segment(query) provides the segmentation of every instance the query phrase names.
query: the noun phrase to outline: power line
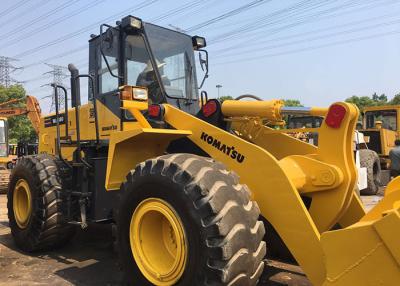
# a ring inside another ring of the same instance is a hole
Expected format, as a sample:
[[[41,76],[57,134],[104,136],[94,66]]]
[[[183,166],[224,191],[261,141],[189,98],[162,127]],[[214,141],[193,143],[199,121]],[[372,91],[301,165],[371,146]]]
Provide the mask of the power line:
[[[172,15],[176,16],[178,14],[184,11],[192,8],[198,6],[198,5],[208,1],[210,0],[196,0],[194,1],[193,1],[177,7],[166,12],[154,18],[150,19],[151,22],[154,22],[163,20],[171,16]]]
[[[51,2],[48,0],[42,0],[41,2],[37,3],[32,3],[34,4],[28,7],[22,12],[0,23],[0,27],[4,28],[4,27],[17,20],[19,20],[27,14]]]
[[[28,22],[16,27],[12,30],[0,36],[0,39],[4,40],[16,34],[17,32],[24,31],[26,27],[29,27],[43,20],[66,8],[75,4],[81,0],[71,0],[55,8]]]
[[[88,45],[83,45],[71,50],[66,51],[61,53],[36,62],[31,63],[24,66],[22,67],[25,69],[32,67],[57,59],[79,52],[83,51],[83,49],[86,50],[87,46]],[[174,15],[180,11],[183,11],[182,8],[186,8],[187,9],[195,7],[198,2],[203,4],[205,2],[210,0],[195,0],[197,1],[190,2],[191,5],[186,4],[178,7],[167,12],[157,17],[152,19],[151,21],[155,21],[163,19],[167,16]],[[102,21],[90,26],[90,27],[97,26],[98,26],[98,23],[102,23],[108,20],[112,17],[114,18],[119,16],[121,14],[117,14],[112,16],[102,20]],[[130,8],[126,10],[133,9],[133,7],[130,7]],[[140,7],[140,6],[136,8],[137,9],[141,8]],[[155,2],[157,1],[152,1]],[[153,3],[148,3],[151,4]]]
[[[43,80],[47,78],[45,77],[47,76],[41,75],[39,76],[25,80],[24,80],[20,82],[24,84],[28,83],[33,82],[40,80]]]
[[[324,1],[314,3],[312,0],[304,0],[288,7],[283,8],[263,16],[257,18],[253,21],[247,24],[223,33],[213,38],[211,38],[209,42],[217,43],[225,40],[236,35],[242,35],[250,30],[252,31],[260,28],[264,25],[269,25],[274,24],[285,19],[288,17],[293,17],[297,14],[303,13],[309,9],[314,9],[318,8],[322,5],[326,5],[328,2]]]
[[[89,9],[94,7],[102,3],[107,0],[95,0],[75,10],[65,15],[55,19],[54,20],[26,33],[15,39],[9,41],[4,44],[5,45],[0,46],[0,48],[3,48],[11,46],[16,44],[23,40],[25,40],[37,34],[55,26],[56,25],[60,24],[65,21],[86,11]]]
[[[318,36],[310,37],[303,39],[298,40],[280,44],[272,44],[268,46],[259,47],[259,48],[248,49],[240,52],[236,52],[233,54],[226,54],[218,57],[229,57],[234,55],[235,56],[243,54],[254,53],[267,50],[289,46],[296,44],[306,43],[322,39],[329,38],[334,37],[332,36],[346,35],[351,33],[355,33],[367,30],[376,29],[383,27],[400,24],[400,19],[397,20],[386,22],[370,25],[358,28],[349,29],[347,30],[330,33]],[[275,43],[278,39],[273,39],[267,42]],[[300,35],[293,35],[293,37],[297,37]],[[306,33],[302,33],[303,36]],[[291,38],[290,36],[285,38]]]
[[[186,4],[170,10],[152,20],[159,20],[164,19],[172,15],[176,15],[183,12],[195,7],[196,7],[200,4],[205,4],[203,3],[211,0],[197,0]],[[52,60],[61,58],[71,54],[81,51],[87,46],[85,45],[72,50],[64,52],[60,54],[47,58],[43,60],[32,63],[24,66],[25,69],[28,68],[47,62]],[[122,13],[113,15],[103,20],[102,21],[90,26],[90,27],[95,26],[110,19],[113,19],[121,15],[125,15],[127,13],[125,12]],[[145,3],[140,3],[139,6],[135,6],[136,11],[137,10],[144,7],[140,7]],[[80,65],[84,65],[87,67],[88,64],[87,61]],[[145,4],[149,5],[153,3],[157,1],[152,1],[152,3],[147,3]],[[129,8],[132,9],[133,7]]]
[[[267,54],[259,55],[255,57],[251,57],[242,59],[229,61],[225,62],[215,63],[215,65],[220,65],[225,64],[245,62],[263,59],[266,58],[279,56],[314,50],[324,48],[352,43],[366,40],[388,36],[396,35],[400,34],[400,30],[394,30],[387,32],[383,33],[379,33],[367,36],[359,37],[351,39],[332,42],[330,43],[297,49],[290,50],[276,53],[271,53]]]
[[[376,3],[375,1],[369,1],[363,0],[355,1],[353,0],[331,7],[310,14],[306,14],[307,12],[318,9],[331,3],[333,1],[322,1],[315,3],[310,2],[310,0],[306,0],[290,7],[279,10],[264,17],[259,18],[252,23],[242,26],[231,31],[217,36],[210,40],[211,44],[215,44],[224,41],[224,43],[228,40],[232,40],[238,37],[243,38],[243,34],[256,33],[257,34],[240,42],[247,44],[259,38],[258,33],[264,37],[269,36],[272,34],[294,27],[311,22],[338,16],[337,14],[331,14],[334,12],[347,9],[361,5],[364,6],[367,4]],[[272,30],[262,30],[266,27],[284,24],[288,19],[290,24],[285,25]],[[373,6],[375,7],[383,4],[381,3]],[[350,12],[357,12],[363,8],[355,11],[353,10]],[[240,45],[236,41],[235,46]],[[392,0],[388,2],[394,2]],[[324,17],[320,16],[327,15]],[[280,16],[276,19],[274,18]]]
[[[338,11],[344,8],[354,7],[358,5],[367,3],[368,4],[375,3],[375,1],[370,1],[370,3],[363,1],[357,3],[353,1],[350,4],[348,1],[346,6],[340,5],[341,6],[332,7],[327,10],[320,11],[320,14],[315,13],[295,19],[295,22],[290,24],[273,29],[267,30],[262,31],[263,35],[262,39],[258,36],[242,39],[244,40],[240,42],[236,42],[233,46],[224,46],[224,49],[220,49],[215,51],[216,53],[220,52],[222,53],[231,51],[239,49],[245,45],[247,48],[258,45],[262,42],[267,42],[279,40],[280,39],[262,40],[267,38],[284,30],[301,25],[311,22],[329,19],[344,15],[356,13],[364,10],[376,8],[378,6],[383,4],[382,2],[377,5],[369,5],[356,9],[352,9],[341,13],[327,14],[332,11]],[[398,4],[398,1],[385,1],[384,4]],[[322,18],[321,15],[325,15]]]
[[[0,17],[2,17],[12,12],[25,4],[30,1],[32,0],[22,0],[18,2],[8,8],[2,12],[0,12]]]
[[[190,11],[186,13],[182,14],[182,13],[183,11],[179,13],[174,13],[173,15],[174,17],[180,14],[182,15],[177,18],[174,18],[174,21],[178,21],[179,22],[180,20],[193,17],[193,15],[197,15],[202,11],[208,11],[204,9],[204,6],[211,5],[206,2],[217,2],[220,0],[204,0],[199,3],[202,4],[198,6],[196,10],[192,11],[189,10],[192,10],[190,9],[186,9]],[[190,8],[194,8],[196,6],[194,6]]]
[[[392,0],[377,4],[375,1],[370,1],[370,3],[364,0],[358,3],[355,1],[351,1],[346,4],[341,5],[334,7],[329,8],[325,10],[312,14],[305,15],[300,18],[291,17],[291,20],[295,21],[286,25],[265,31],[265,30],[253,33],[253,37],[246,39],[246,43],[254,41],[260,39],[259,35],[270,36],[283,31],[302,25],[307,24],[311,22],[319,21],[337,17],[349,14],[357,13],[363,10],[376,8],[384,4],[398,4],[398,1],[394,1]],[[332,14],[332,12],[335,12],[353,7],[360,6],[358,5],[363,5],[363,7],[339,13]],[[282,24],[284,23],[278,22],[276,24]],[[244,44],[244,41],[240,42]]]
[[[126,14],[126,10],[139,10],[151,5],[160,0],[146,0],[148,1],[143,1],[136,5],[127,9],[124,9],[123,12],[118,13],[87,26],[80,29],[74,32],[68,34],[46,43],[27,50],[15,56],[19,58],[27,56],[35,53],[51,46],[58,44],[67,40],[89,31],[95,27],[97,27],[101,24],[105,22],[109,21]]]
[[[105,22],[111,19],[114,19],[119,16],[126,14],[125,10],[137,9],[136,10],[146,7],[160,0],[154,0],[149,3],[143,2],[137,5],[124,10],[125,11],[111,16],[96,23],[86,27],[78,31],[79,35],[80,34],[87,31],[91,28],[97,26],[101,23]],[[43,60],[39,61],[23,66],[24,69],[28,68],[56,59],[64,57],[71,54],[76,53],[87,47],[87,45],[85,45],[59,54],[51,57],[49,57]],[[177,12],[183,11],[183,8],[187,9],[195,7],[199,2],[204,3],[204,1],[192,1],[194,2],[188,3],[192,5],[185,4],[179,7],[171,10],[166,13],[160,15],[159,17],[155,18],[155,20],[159,19],[164,19],[164,17],[172,15],[176,15]],[[70,36],[77,36],[76,32],[68,35]],[[64,37],[63,39],[58,38],[59,42],[65,41]],[[148,4],[145,7],[144,4]],[[52,45],[57,43],[51,43]],[[210,1],[206,0],[205,1]],[[34,51],[29,51],[32,52]]]
[[[236,15],[253,8],[271,1],[273,0],[256,0],[249,3],[232,10],[216,17],[210,19],[201,23],[194,25],[186,29],[185,30],[189,32],[203,28],[210,25],[214,23]]]
[[[351,22],[339,25],[337,25],[321,29],[317,29],[308,31],[296,34],[291,34],[287,36],[280,37],[269,39],[261,39],[257,41],[252,42],[252,46],[256,46],[261,44],[274,42],[279,41],[288,40],[305,36],[309,36],[311,34],[316,34],[332,30],[335,30],[339,28],[346,28],[350,26],[353,26],[364,23],[369,23],[376,20],[380,20],[399,16],[398,15],[398,11],[394,13],[389,13],[375,17],[365,19]],[[224,47],[223,49],[213,50],[213,54],[225,53],[230,51],[234,48],[237,49],[241,49],[241,44],[228,47]]]
[[[32,95],[36,93],[38,91],[42,90],[48,86],[40,86],[31,90],[29,90],[29,94],[33,94]]]
[[[59,59],[75,53],[76,53],[88,50],[87,49],[87,44],[79,46],[78,47],[61,53],[55,55],[44,59],[39,61],[34,62],[21,67],[21,68],[26,69],[51,61],[55,59]]]

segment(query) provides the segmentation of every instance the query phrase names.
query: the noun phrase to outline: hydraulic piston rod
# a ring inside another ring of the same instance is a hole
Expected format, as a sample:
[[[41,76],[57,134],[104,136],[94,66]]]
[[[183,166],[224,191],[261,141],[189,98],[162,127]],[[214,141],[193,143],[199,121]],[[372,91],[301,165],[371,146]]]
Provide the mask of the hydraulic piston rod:
[[[290,107],[284,106],[284,102],[281,100],[257,101],[225,100],[222,105],[222,111],[225,117],[231,117],[245,117],[244,116],[264,118],[273,121],[278,121],[282,120],[284,115],[290,115],[288,114],[299,115],[325,116],[328,111],[328,108],[308,107]]]

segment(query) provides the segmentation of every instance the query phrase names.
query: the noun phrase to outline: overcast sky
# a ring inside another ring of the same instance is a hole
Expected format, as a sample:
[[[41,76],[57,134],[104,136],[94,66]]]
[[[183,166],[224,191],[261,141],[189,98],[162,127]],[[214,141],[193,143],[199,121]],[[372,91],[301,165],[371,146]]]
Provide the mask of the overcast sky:
[[[87,71],[88,59],[87,42],[91,33],[99,33],[99,22],[113,24],[124,16],[130,14],[160,25],[180,28],[192,35],[196,34],[207,37],[210,56],[210,76],[204,87],[212,98],[217,94],[216,84],[222,85],[221,95],[238,96],[245,93],[250,93],[266,99],[278,98],[297,99],[307,106],[324,106],[352,95],[370,95],[374,92],[387,94],[389,98],[400,91],[399,69],[400,65],[400,1],[388,0],[292,0],[187,0],[181,1],[161,0],[1,0],[0,17],[0,55],[17,58],[13,66],[26,68],[13,71],[13,78],[25,82],[27,92],[40,98],[52,93],[49,87],[40,87],[51,81],[51,75],[42,75],[51,69],[42,62],[66,66],[70,62],[75,63],[83,72]],[[50,100],[43,98],[40,102],[44,111],[48,111]],[[76,51],[63,57],[55,57],[71,51]]]

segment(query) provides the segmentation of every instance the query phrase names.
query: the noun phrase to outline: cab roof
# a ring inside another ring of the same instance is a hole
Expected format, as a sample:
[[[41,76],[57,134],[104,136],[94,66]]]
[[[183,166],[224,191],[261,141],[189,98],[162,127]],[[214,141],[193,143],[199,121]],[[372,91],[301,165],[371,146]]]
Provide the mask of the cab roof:
[[[363,110],[364,112],[371,111],[389,110],[400,110],[400,105],[385,105],[383,106],[372,106],[363,108]]]

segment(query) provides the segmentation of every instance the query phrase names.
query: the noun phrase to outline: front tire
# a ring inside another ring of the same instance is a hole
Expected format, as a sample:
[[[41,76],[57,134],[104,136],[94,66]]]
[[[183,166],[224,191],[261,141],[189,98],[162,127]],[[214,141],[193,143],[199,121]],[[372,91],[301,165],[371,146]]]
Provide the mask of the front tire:
[[[189,154],[170,154],[143,162],[128,174],[126,182],[122,186],[122,195],[117,220],[119,253],[127,280],[130,285],[235,285],[256,285],[264,267],[263,259],[266,252],[265,242],[261,241],[265,232],[262,222],[258,220],[260,211],[256,203],[250,200],[250,195],[246,186],[239,184],[237,176],[226,170],[224,166],[211,159]],[[169,220],[169,217],[176,217],[169,222],[172,230],[170,236],[176,245],[176,250],[170,251],[162,230],[164,224],[159,222]],[[159,260],[163,260],[167,252],[174,254],[170,267],[161,267]],[[173,277],[167,277],[168,269],[175,269]],[[183,260],[181,268],[173,268]],[[183,229],[181,238],[179,228]],[[148,216],[144,216],[146,207]],[[160,213],[164,212],[166,219]],[[132,236],[132,231],[137,234]]]
[[[380,177],[381,169],[379,157],[375,151],[367,149],[361,149],[360,152],[360,167],[366,167],[367,171],[367,188],[360,191],[361,195],[376,195],[379,189],[380,183]]]
[[[29,252],[60,247],[70,240],[74,233],[74,226],[67,224],[64,216],[66,205],[66,201],[62,190],[66,187],[66,180],[68,177],[65,167],[61,161],[49,155],[41,154],[36,156],[27,156],[20,159],[11,174],[8,194],[8,217],[12,235],[18,247],[24,251]]]

